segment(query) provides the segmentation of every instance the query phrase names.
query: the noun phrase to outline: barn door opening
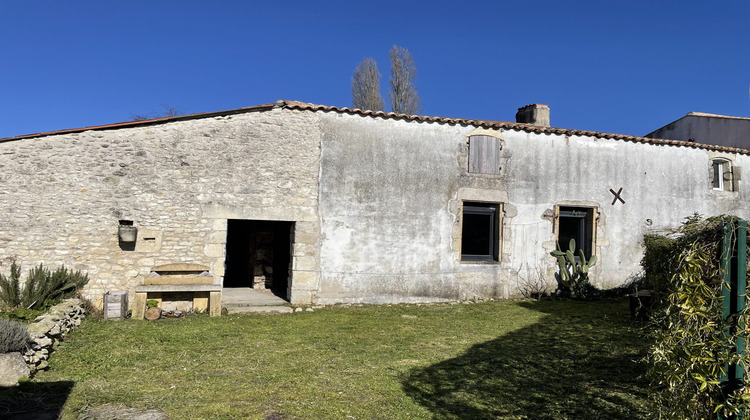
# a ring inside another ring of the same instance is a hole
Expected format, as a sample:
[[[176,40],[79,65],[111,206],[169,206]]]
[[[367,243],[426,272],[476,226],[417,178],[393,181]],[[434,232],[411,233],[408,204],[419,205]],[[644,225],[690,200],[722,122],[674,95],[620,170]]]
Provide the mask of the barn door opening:
[[[278,296],[287,299],[289,285],[292,244],[293,222],[248,220],[228,219],[224,284],[224,288],[252,288],[258,290],[269,290]]]

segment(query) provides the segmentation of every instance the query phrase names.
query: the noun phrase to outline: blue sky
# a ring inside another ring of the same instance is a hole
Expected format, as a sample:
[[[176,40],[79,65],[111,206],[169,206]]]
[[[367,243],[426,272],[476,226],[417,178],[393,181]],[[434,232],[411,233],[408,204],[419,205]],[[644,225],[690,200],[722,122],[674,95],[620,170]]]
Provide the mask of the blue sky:
[[[361,58],[374,57],[382,74],[381,89],[387,103],[388,51],[394,44],[410,49],[418,69],[417,84],[425,115],[464,118],[512,121],[518,107],[534,102],[550,105],[552,126],[637,135],[643,135],[692,111],[750,117],[750,12],[748,1],[471,1],[455,2],[439,1],[322,2],[289,0],[282,2],[229,1],[67,1],[3,0],[0,6],[0,137],[127,121],[132,115],[157,112],[164,103],[187,113],[209,112],[256,105],[287,99],[344,107],[351,105],[350,77]]]

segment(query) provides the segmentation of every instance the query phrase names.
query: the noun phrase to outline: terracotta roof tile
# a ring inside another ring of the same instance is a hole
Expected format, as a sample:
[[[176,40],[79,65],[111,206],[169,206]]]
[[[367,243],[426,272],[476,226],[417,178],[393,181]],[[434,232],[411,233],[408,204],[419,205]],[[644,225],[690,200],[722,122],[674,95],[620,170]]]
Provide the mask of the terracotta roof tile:
[[[279,100],[274,103],[236,109],[232,110],[144,120],[48,132],[25,135],[0,139],[1,142],[42,137],[53,135],[75,133],[93,130],[106,130],[160,124],[169,122],[213,117],[269,110],[275,108],[286,108],[290,109],[340,113],[345,114],[368,116],[382,118],[455,125],[475,126],[500,129],[559,135],[591,137],[657,145],[662,145],[700,149],[750,155],[750,150],[723,146],[710,145],[686,141],[659,139],[619,134],[538,126],[522,123],[427,116],[402,114],[390,112],[364,110],[353,108],[319,105],[297,101]]]

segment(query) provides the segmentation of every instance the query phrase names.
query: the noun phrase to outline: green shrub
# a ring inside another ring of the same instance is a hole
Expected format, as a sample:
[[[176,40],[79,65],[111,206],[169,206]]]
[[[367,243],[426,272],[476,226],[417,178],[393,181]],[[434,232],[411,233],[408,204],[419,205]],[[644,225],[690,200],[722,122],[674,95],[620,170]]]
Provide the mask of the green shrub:
[[[20,280],[20,266],[14,261],[13,261],[10,268],[10,275],[8,279],[0,273],[0,301],[10,308],[14,308],[20,306],[21,302],[21,295],[19,282]]]
[[[0,275],[0,299],[7,306],[11,308],[45,309],[57,303],[63,299],[75,296],[76,292],[85,286],[89,280],[87,275],[78,271],[74,271],[61,267],[52,272],[41,264],[30,271],[23,288],[19,286],[20,268],[14,261],[11,266],[10,279]]]
[[[28,322],[45,313],[45,310],[37,310],[20,307],[9,311],[0,312],[0,318],[24,322]]]
[[[25,350],[29,341],[29,336],[25,325],[18,322],[4,319],[0,319],[0,354]]]
[[[748,339],[748,333],[744,328],[730,329],[737,321],[748,322],[750,312],[746,310],[729,319],[723,318],[723,300],[721,291],[723,280],[720,262],[723,220],[733,224],[738,219],[729,217],[703,219],[695,215],[685,220],[674,239],[650,237],[646,240],[648,254],[644,256],[643,263],[649,283],[660,292],[652,311],[650,327],[655,341],[646,358],[649,365],[648,374],[652,383],[650,395],[655,404],[654,411],[660,418],[676,419],[699,418],[713,418],[718,410],[729,416],[740,407],[748,407],[750,391],[740,390],[724,399],[719,380],[725,365],[734,364],[749,366],[750,358],[734,354],[733,347],[738,339]]]

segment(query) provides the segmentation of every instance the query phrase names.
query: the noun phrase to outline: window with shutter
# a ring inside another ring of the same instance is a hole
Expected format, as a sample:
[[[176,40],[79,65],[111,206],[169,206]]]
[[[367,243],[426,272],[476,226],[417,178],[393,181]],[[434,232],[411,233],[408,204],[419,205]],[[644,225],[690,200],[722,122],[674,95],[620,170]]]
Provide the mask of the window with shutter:
[[[500,174],[500,140],[495,137],[484,135],[474,135],[469,137],[469,173],[488,174]]]
[[[723,159],[712,159],[711,183],[714,190],[723,191],[738,191],[739,183],[739,168],[732,165],[731,161]]]

